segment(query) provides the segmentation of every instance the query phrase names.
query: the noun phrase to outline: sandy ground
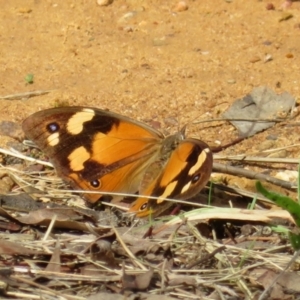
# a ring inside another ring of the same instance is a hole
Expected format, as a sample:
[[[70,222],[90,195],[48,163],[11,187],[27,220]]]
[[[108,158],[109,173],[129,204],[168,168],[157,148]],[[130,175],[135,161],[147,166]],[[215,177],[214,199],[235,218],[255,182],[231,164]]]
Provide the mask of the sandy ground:
[[[52,90],[49,94],[21,100],[0,100],[0,120],[10,120],[20,124],[25,117],[36,111],[59,105],[86,105],[112,110],[153,125],[165,133],[177,131],[182,125],[189,124],[188,132],[214,146],[227,143],[237,137],[237,132],[233,126],[224,122],[192,124],[192,122],[220,117],[233,101],[247,94],[256,86],[267,86],[279,93],[287,91],[299,101],[300,59],[300,2],[294,2],[288,9],[281,9],[284,0],[273,0],[274,10],[265,9],[270,1],[215,0],[211,1],[189,1],[187,11],[177,11],[177,1],[129,0],[116,0],[108,6],[100,6],[94,1],[56,1],[24,0],[2,1],[0,13],[0,60],[2,79],[0,86],[0,96],[39,90]],[[226,150],[225,153],[254,153],[269,134],[275,134],[277,138],[272,145],[273,148],[299,144],[299,126],[276,126]],[[299,157],[299,148],[295,147],[286,151],[285,157]],[[5,148],[11,138],[1,136],[0,146]],[[33,84],[26,83],[25,78],[29,74],[35,75]]]

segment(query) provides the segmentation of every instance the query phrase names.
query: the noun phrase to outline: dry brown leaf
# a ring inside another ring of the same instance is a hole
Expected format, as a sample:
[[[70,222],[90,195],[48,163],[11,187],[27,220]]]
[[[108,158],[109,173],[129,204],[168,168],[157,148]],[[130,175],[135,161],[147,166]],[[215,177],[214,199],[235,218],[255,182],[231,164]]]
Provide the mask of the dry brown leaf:
[[[103,269],[100,268],[93,264],[87,264],[80,268],[80,273],[81,275],[90,276],[98,276],[102,275],[103,277]]]
[[[10,255],[32,255],[43,254],[45,253],[36,250],[30,249],[27,248],[17,243],[12,242],[5,240],[0,239],[0,254],[3,255],[5,254]]]
[[[286,272],[280,276],[278,280],[278,283],[284,287],[286,289],[293,292],[294,293],[299,293],[300,291],[300,284],[299,286],[300,279],[300,275],[294,272],[290,273]]]
[[[295,104],[295,99],[287,92],[278,95],[270,88],[263,86],[253,88],[250,94],[247,95],[241,99],[236,100],[231,106],[223,115],[225,118],[234,119],[240,118],[249,119],[249,118],[256,119],[273,119],[282,113],[286,113],[290,111]],[[239,135],[245,137],[245,136],[249,137],[274,125],[274,122],[266,121],[262,122],[252,121],[230,121],[236,127],[239,132]]]
[[[56,214],[56,220],[59,221],[71,221],[80,218],[80,215],[71,208],[44,208],[46,209],[41,209],[33,211],[31,211],[26,215],[18,218],[19,221],[26,224],[38,224],[46,220],[51,220]]]
[[[268,299],[290,299],[288,295],[284,292],[287,290],[291,293],[295,294],[300,292],[300,285],[299,287],[300,276],[294,272],[292,273],[284,272],[276,281],[271,291],[270,295],[268,295]],[[257,268],[251,271],[249,275],[251,280],[254,284],[262,285],[266,290],[273,281],[278,275],[278,272],[274,272],[273,270],[260,268]]]
[[[144,290],[148,288],[153,275],[154,271],[151,267],[149,270],[144,273],[135,275],[130,275],[125,273],[125,270],[123,270],[122,282],[123,286],[123,290]]]
[[[56,228],[62,228],[74,230],[85,231],[92,231],[98,234],[106,234],[112,231],[111,229],[98,227],[97,228],[93,227],[85,222],[74,221],[71,219],[80,219],[82,218],[78,211],[71,208],[48,208],[29,212],[29,215],[23,216],[16,218],[19,222],[26,224],[35,225],[39,225],[48,226],[55,215],[56,215],[56,220],[54,226]]]
[[[110,300],[125,300],[123,299],[130,300],[174,300],[179,299],[173,297],[162,295],[154,295],[143,293],[135,293],[131,295],[122,295],[107,293],[99,293],[86,298],[88,300],[97,300],[101,299]]]
[[[193,276],[181,275],[173,274],[169,274],[168,277],[169,278],[168,285],[170,286],[174,286],[185,283],[184,284],[196,287],[198,284],[195,277]]]
[[[55,222],[54,228],[61,228],[81,231],[92,232],[99,235],[99,237],[109,236],[113,236],[114,234],[110,228],[104,227],[93,227],[87,223],[74,221],[68,219],[68,217],[79,218],[80,214],[77,209],[73,210],[72,208],[53,208],[43,209],[32,211],[27,215],[19,217],[16,217],[9,213],[7,211],[0,207],[0,215],[10,220],[23,223],[23,224],[48,226],[54,216],[54,215],[58,213],[58,217]]]
[[[57,273],[61,272],[61,261],[60,257],[61,255],[60,244],[58,240],[57,239],[56,245],[53,252],[50,260],[46,268],[45,267],[45,271],[53,272],[57,272]]]
[[[127,233],[122,235],[122,239],[128,246],[131,252],[136,255],[141,254],[147,252],[153,253],[158,251],[161,247],[157,242],[148,239],[138,238],[132,234],[131,233]],[[120,255],[125,255],[126,251],[121,247],[115,247],[114,251]]]
[[[115,256],[111,249],[111,242],[108,241],[103,239],[98,239],[90,248],[92,256],[93,261],[100,261],[104,263],[111,268],[118,268],[118,263],[115,258]]]

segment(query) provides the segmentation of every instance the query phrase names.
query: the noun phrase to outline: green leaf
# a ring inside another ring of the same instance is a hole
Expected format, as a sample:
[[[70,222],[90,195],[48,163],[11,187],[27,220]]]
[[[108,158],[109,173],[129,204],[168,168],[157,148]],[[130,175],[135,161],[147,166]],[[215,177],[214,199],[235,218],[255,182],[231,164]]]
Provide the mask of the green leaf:
[[[294,232],[289,232],[289,237],[292,247],[296,250],[300,250],[300,235],[298,234],[292,233]]]
[[[263,195],[267,198],[271,200],[279,206],[284,209],[288,211],[294,219],[298,227],[300,227],[300,205],[292,199],[286,196],[271,192],[265,189],[259,181],[257,181],[256,184],[256,189]]]
[[[298,175],[297,188],[298,200],[297,198],[299,205],[300,203],[300,162],[298,165]]]
[[[33,84],[34,82],[34,75],[32,74],[27,74],[25,77],[25,81],[29,84]]]

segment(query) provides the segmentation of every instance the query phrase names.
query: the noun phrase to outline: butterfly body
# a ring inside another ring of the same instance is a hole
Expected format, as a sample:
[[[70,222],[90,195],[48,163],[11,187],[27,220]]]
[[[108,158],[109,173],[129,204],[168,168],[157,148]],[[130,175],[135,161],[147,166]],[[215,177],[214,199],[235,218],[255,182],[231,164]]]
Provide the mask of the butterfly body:
[[[174,135],[165,138],[160,132],[142,123],[112,112],[88,107],[64,107],[44,110],[29,116],[23,123],[23,129],[27,137],[33,141],[48,156],[55,167],[58,174],[73,187],[88,191],[123,193],[138,193],[142,195],[154,196],[159,197],[157,201],[139,197],[130,210],[144,216],[149,215],[149,207],[160,206],[164,198],[174,197],[178,199],[185,199],[201,190],[208,180],[212,169],[212,154],[207,145],[198,139],[185,139],[184,130]],[[102,200],[104,195],[85,192],[85,199],[92,203]],[[120,201],[118,197],[114,196],[113,201]],[[195,174],[197,180],[193,183]]]

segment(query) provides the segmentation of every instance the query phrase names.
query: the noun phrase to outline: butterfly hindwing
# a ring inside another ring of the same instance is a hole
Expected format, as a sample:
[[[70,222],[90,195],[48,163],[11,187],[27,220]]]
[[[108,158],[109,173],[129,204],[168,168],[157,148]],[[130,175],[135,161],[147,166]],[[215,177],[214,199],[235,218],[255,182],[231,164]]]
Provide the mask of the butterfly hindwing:
[[[177,147],[173,151],[169,159],[157,177],[146,190],[142,191],[141,195],[156,197],[158,199],[148,199],[141,196],[134,202],[130,210],[133,212],[137,212],[137,216],[144,217],[149,214],[150,210],[156,215],[157,210],[166,209],[170,203],[164,200],[166,198],[180,199],[184,200],[198,193],[207,183],[210,177],[213,162],[212,153],[207,144],[197,139],[185,139],[179,143]]]

